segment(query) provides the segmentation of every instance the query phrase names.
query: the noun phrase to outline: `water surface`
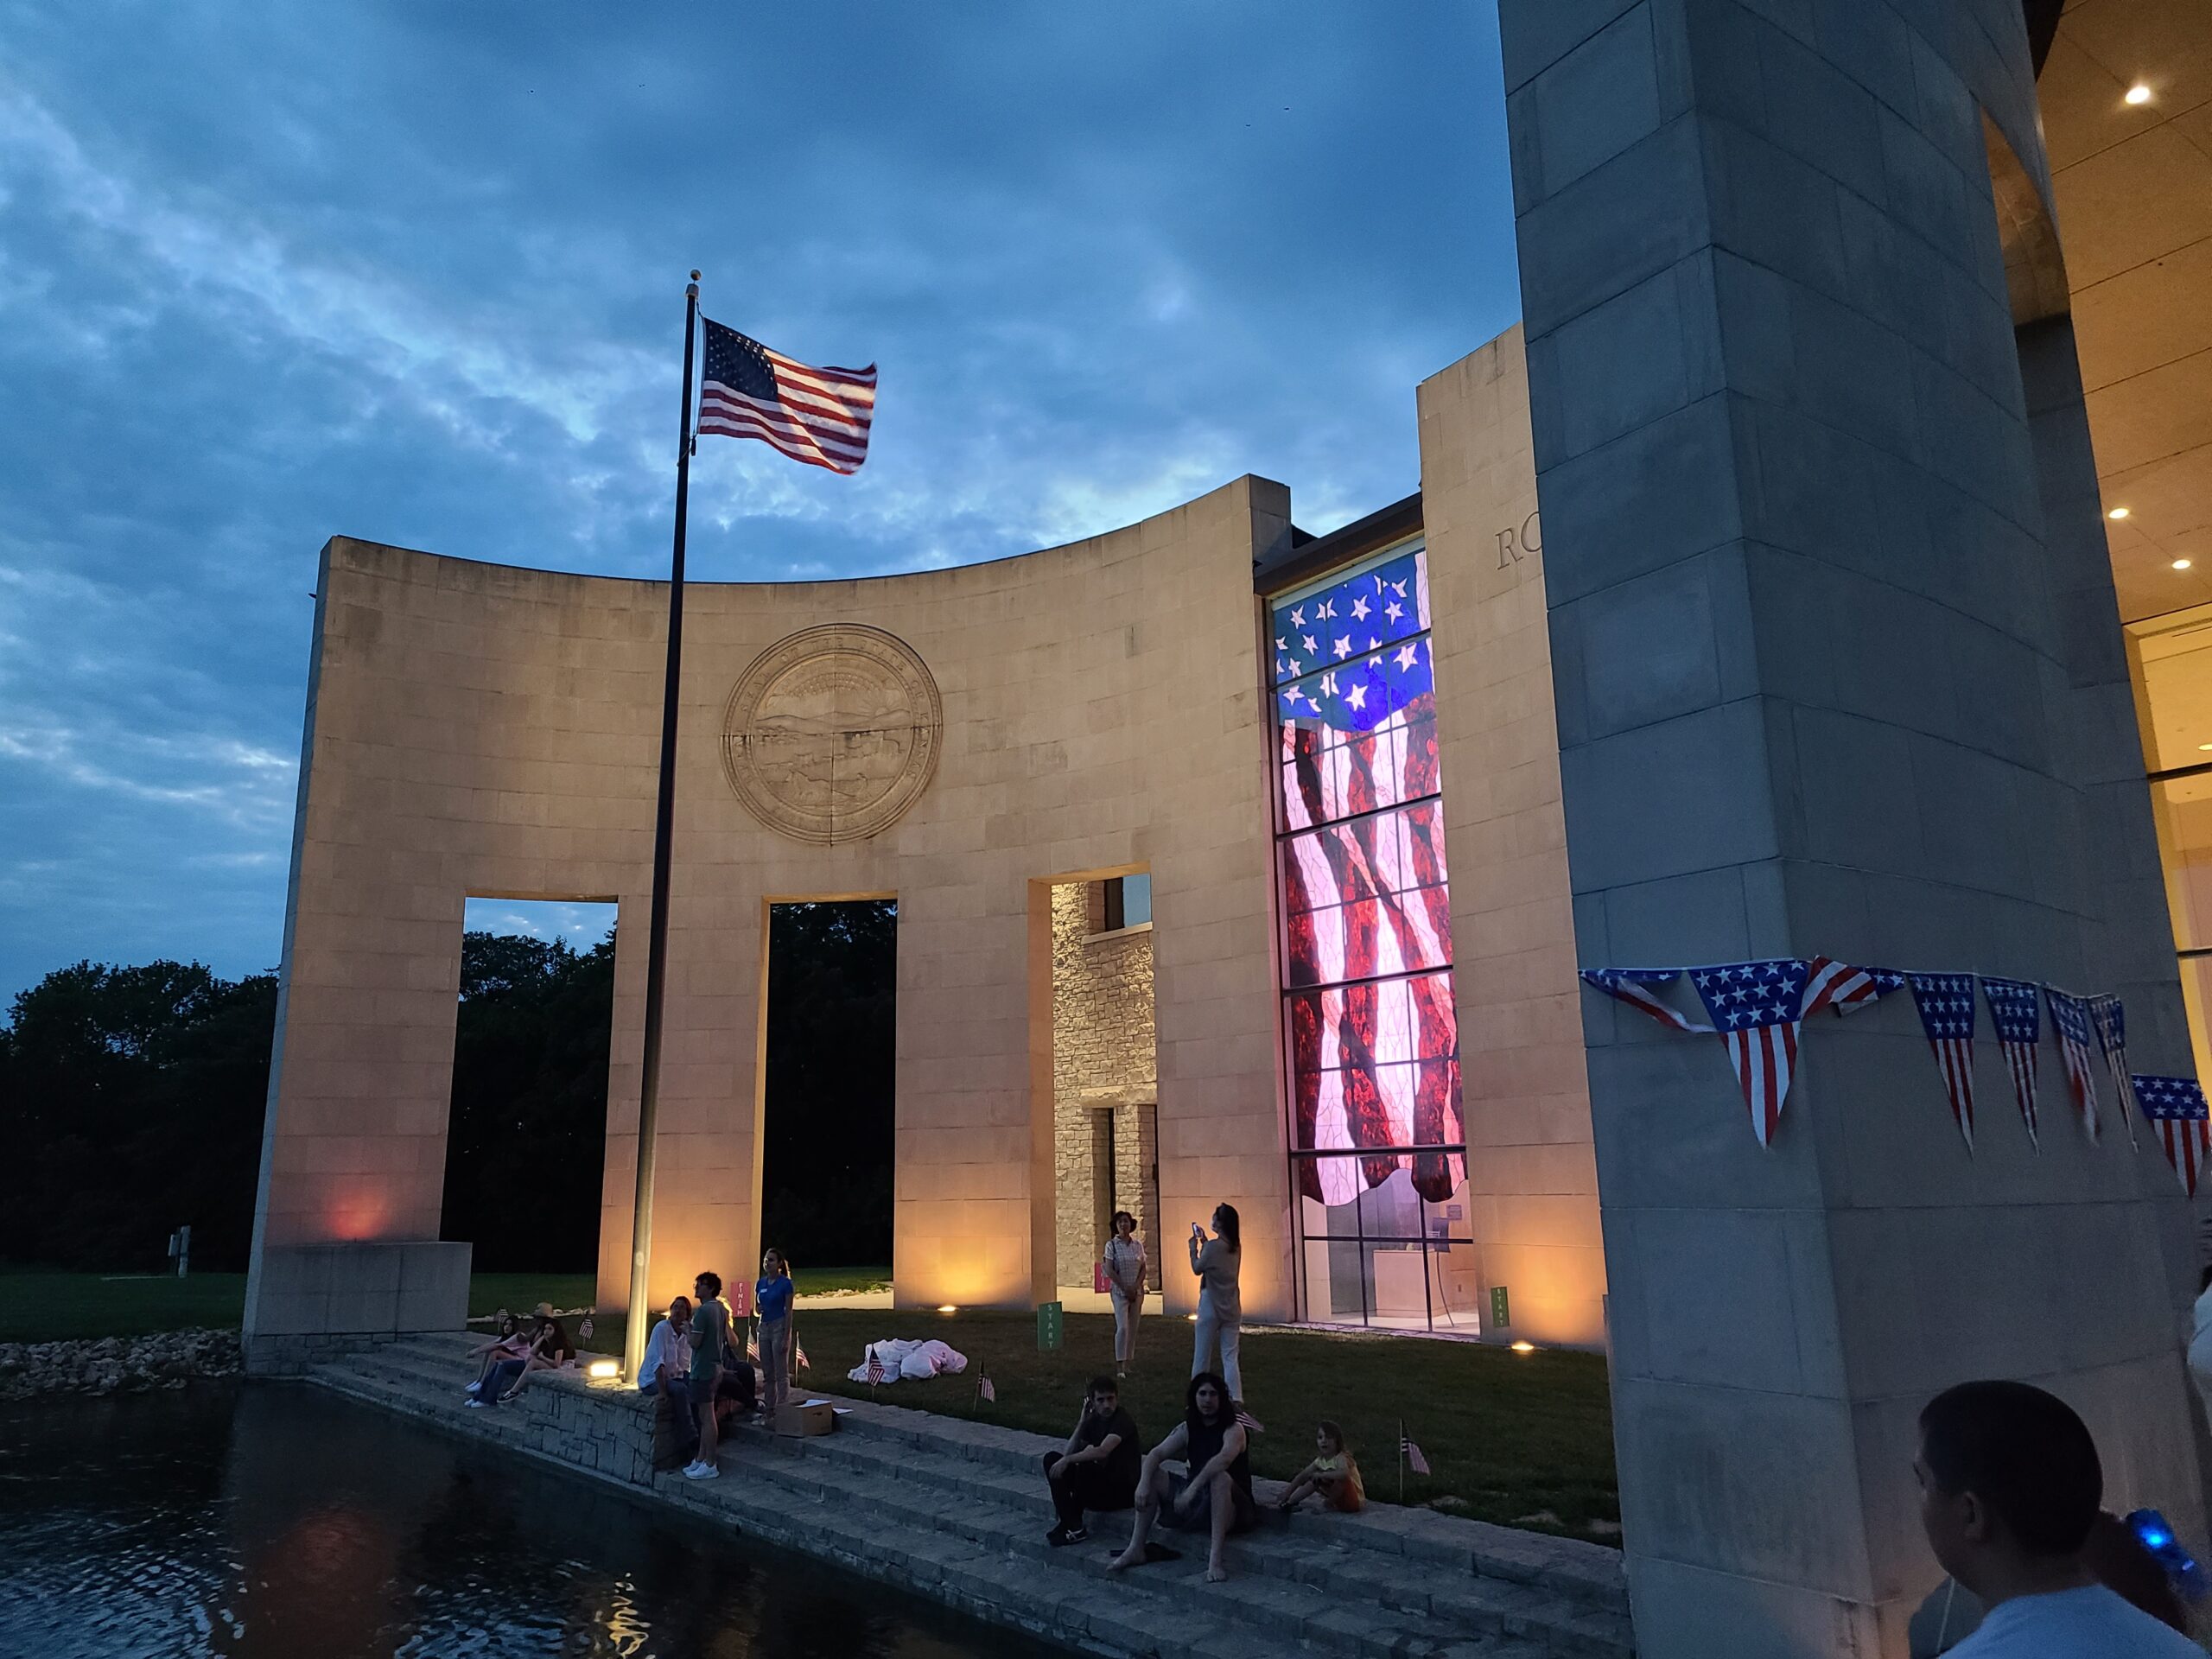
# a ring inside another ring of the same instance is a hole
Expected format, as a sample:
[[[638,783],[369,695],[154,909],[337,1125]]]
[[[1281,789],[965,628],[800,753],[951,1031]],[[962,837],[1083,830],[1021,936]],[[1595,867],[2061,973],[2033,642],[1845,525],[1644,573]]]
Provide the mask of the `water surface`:
[[[618,1655],[643,1659],[1051,1659],[1061,1650],[968,1620],[925,1601],[741,1539],[588,1480],[473,1445],[302,1384],[200,1384],[181,1390],[99,1400],[64,1396],[0,1408],[0,1654],[72,1659],[120,1656],[233,1656],[253,1659]]]

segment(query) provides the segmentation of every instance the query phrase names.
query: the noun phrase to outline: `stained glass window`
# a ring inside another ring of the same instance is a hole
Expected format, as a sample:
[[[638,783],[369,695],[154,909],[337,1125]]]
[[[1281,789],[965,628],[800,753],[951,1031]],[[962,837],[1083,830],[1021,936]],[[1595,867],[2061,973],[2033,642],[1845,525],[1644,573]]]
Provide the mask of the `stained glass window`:
[[[1271,602],[1286,1063],[1309,1318],[1334,1319],[1357,1306],[1362,1323],[1469,1325],[1471,1308],[1446,1313],[1463,1280],[1439,1252],[1471,1256],[1455,1014],[1449,897],[1438,757],[1426,548],[1401,548]],[[1334,1265],[1358,1282],[1321,1284]],[[1397,1304],[1418,1292],[1419,1308]]]

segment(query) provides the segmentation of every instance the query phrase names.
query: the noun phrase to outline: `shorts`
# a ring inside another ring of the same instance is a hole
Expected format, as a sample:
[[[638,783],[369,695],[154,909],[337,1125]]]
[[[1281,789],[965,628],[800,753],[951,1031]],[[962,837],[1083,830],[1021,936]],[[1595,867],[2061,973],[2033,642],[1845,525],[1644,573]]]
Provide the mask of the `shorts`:
[[[1187,1476],[1169,1474],[1167,1489],[1159,1516],[1160,1523],[1173,1529],[1201,1533],[1211,1532],[1213,1497],[1210,1491],[1201,1494],[1186,1512],[1176,1507],[1191,1484]],[[1228,1531],[1235,1535],[1249,1529],[1255,1521],[1255,1505],[1249,1489],[1230,1481],[1232,1511]]]

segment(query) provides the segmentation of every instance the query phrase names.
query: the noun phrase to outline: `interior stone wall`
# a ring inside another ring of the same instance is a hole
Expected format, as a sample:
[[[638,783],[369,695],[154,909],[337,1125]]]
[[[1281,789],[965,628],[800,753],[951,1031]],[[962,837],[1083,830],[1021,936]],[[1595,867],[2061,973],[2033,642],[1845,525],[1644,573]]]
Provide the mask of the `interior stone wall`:
[[[1157,1192],[1144,1201],[1152,1167],[1147,1122],[1156,1096],[1152,933],[1148,925],[1103,934],[1103,881],[1057,886],[1052,892],[1054,1116],[1058,1283],[1086,1288],[1094,1283],[1093,1267],[1109,1234],[1113,1194],[1137,1217],[1149,1256],[1157,1267],[1159,1240]],[[1111,1116],[1114,1167],[1109,1194],[1097,1179],[1102,1132],[1098,1119]]]

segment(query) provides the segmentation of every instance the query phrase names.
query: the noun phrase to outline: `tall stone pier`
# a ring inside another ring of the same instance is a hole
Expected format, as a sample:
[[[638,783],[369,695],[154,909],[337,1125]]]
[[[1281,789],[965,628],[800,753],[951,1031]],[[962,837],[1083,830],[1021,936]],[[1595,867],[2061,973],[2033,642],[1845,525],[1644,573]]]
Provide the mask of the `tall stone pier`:
[[[2019,0],[1502,0],[1509,116],[1576,942],[1584,964],[1669,965],[1826,954],[1908,969],[1961,969],[2126,994],[2137,1071],[2190,1069],[2156,886],[2116,877],[2156,867],[2131,733],[2112,718],[2120,629],[2109,588],[2080,578],[2098,507],[2067,332],[2049,326],[2050,193]],[[2102,1138],[2091,1144],[2046,1046],[2038,1151],[1985,1040],[1973,1150],[1955,1126],[1909,999],[1807,1027],[1802,1067],[1772,1147],[1756,1143],[1718,1040],[1676,1034],[1591,995],[1584,1008],[1605,1243],[1624,1535],[1641,1655],[1904,1655],[1906,1618],[1941,1576],[1920,1535],[1910,1465],[1918,1408],[1936,1389],[1971,1376],[2027,1377],[2074,1402],[2104,1452],[2109,1505],[2156,1503],[2191,1529],[2203,1519],[2180,1346],[2195,1266],[2182,1194],[2148,1131],[2134,1147],[2104,1080]]]

